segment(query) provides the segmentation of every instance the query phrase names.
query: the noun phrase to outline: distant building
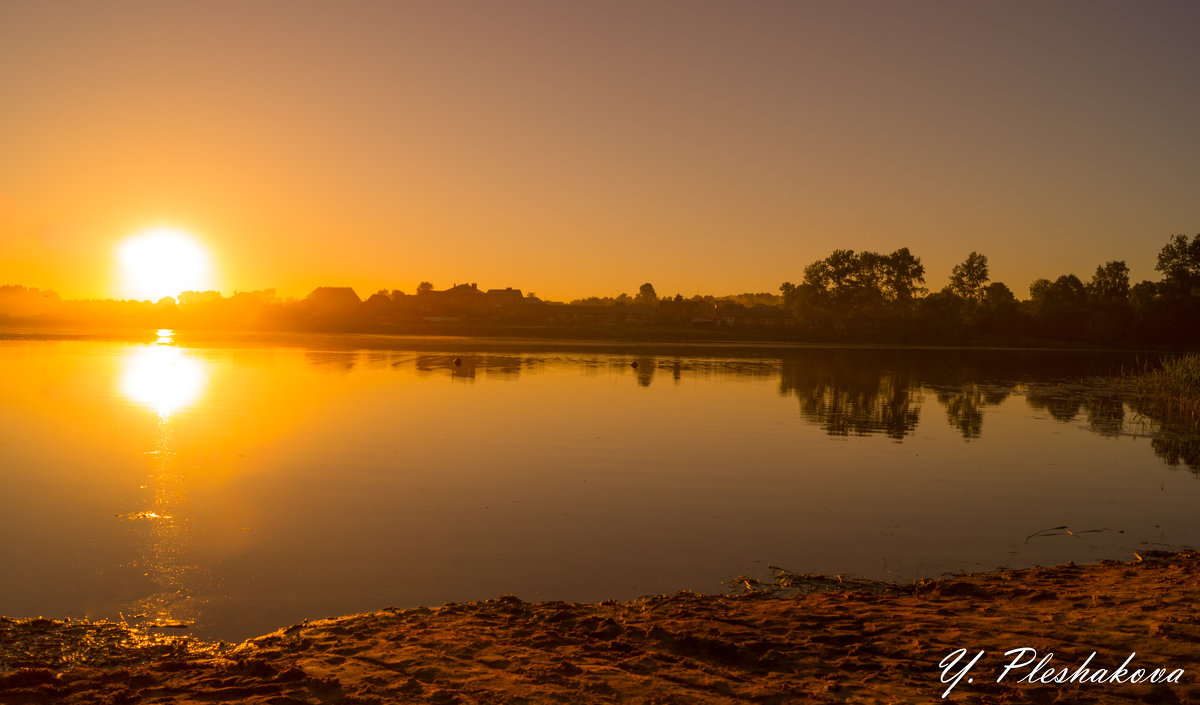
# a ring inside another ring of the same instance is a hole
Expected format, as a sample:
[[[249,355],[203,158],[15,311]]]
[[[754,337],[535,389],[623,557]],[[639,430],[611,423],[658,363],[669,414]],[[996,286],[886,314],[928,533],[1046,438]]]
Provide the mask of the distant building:
[[[318,287],[307,296],[305,300],[321,306],[344,307],[361,305],[361,300],[351,287]]]
[[[518,309],[524,304],[524,297],[520,289],[515,289],[508,287],[504,289],[489,289],[485,294],[489,308],[496,310],[510,311]]]
[[[717,325],[731,327],[784,327],[794,325],[795,321],[790,313],[780,308],[759,304],[749,308],[735,304],[717,305],[713,314]]]
[[[309,316],[314,322],[325,323],[343,323],[351,321],[362,313],[362,301],[351,287],[318,287],[305,298],[303,305]]]
[[[476,316],[485,310],[485,294],[479,290],[476,283],[456,285],[443,291],[425,290],[418,290],[417,312],[428,320],[459,320],[464,317]]]

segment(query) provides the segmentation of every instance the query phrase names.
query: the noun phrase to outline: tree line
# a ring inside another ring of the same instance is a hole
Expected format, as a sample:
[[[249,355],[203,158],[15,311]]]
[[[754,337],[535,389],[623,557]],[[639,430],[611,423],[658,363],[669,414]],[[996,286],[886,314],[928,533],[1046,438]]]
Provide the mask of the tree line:
[[[1103,261],[1087,282],[1072,274],[1032,282],[1027,299],[1020,300],[1005,283],[991,280],[987,255],[973,251],[952,270],[945,286],[932,293],[926,286],[926,270],[920,258],[904,247],[888,254],[840,249],[804,268],[801,283],[783,282],[777,294],[764,292],[725,296],[659,296],[651,282],[642,284],[635,295],[578,299],[568,304],[548,302],[516,289],[478,290],[473,283],[438,292],[430,282],[421,282],[415,296],[383,289],[364,300],[347,287],[320,287],[303,299],[278,299],[273,289],[223,296],[218,292],[187,292],[158,301],[64,301],[53,292],[14,286],[0,287],[0,324],[75,326],[118,325],[225,329],[484,334],[518,326],[534,335],[594,335],[607,338],[761,339],[812,342],[1008,345],[1065,343],[1139,348],[1200,346],[1200,234],[1193,237],[1174,235],[1158,254],[1156,269],[1163,279],[1132,284],[1125,261]]]
[[[840,249],[805,268],[802,283],[784,282],[780,287],[784,306],[796,319],[798,337],[815,340],[872,341],[919,343],[1006,343],[1028,341],[1138,345],[1194,346],[1200,343],[1200,233],[1189,240],[1185,235],[1174,235],[1158,254],[1156,270],[1164,276],[1161,281],[1143,281],[1131,286],[1128,265],[1119,259],[1099,264],[1088,282],[1071,273],[1031,283],[1029,299],[1019,300],[1005,283],[991,280],[987,256],[974,251],[952,269],[947,285],[934,293],[925,288],[925,265],[905,247],[888,254]]]

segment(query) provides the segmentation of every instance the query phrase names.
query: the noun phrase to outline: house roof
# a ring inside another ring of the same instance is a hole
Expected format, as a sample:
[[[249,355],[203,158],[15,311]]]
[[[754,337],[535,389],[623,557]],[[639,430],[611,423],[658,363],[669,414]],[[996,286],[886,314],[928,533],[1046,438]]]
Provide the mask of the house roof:
[[[336,302],[340,303],[352,301],[356,303],[361,303],[361,300],[351,287],[317,287],[305,298],[309,300],[321,302]]]

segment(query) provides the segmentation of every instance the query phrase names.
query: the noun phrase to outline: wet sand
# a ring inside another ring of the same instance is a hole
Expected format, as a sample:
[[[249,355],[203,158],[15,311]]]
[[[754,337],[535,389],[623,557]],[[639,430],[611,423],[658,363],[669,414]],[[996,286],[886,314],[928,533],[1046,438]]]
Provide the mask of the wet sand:
[[[235,645],[209,644],[182,637],[147,635],[117,624],[71,621],[0,619],[0,703],[148,703],[231,702],[282,705],[290,703],[455,703],[630,702],[634,703],[949,702],[1012,703],[1200,702],[1200,553],[1155,553],[1133,563],[1109,562],[961,576],[901,585],[840,582],[834,578],[791,577],[785,584],[734,596],[673,595],[599,604],[526,603],[509,596],[478,603],[379,612],[307,622]],[[1157,683],[1025,682],[1021,678],[1067,678],[1085,667],[1093,679],[1101,668],[1111,677],[1135,651],[1124,672],[1126,681],[1161,668],[1160,679],[1175,673],[1176,683]],[[1003,652],[1024,647],[1036,651],[1036,662],[1054,653],[1042,668],[1016,667],[996,683],[1014,657]],[[948,679],[981,650],[985,652],[943,700]],[[938,663],[959,648],[967,655],[945,673]]]

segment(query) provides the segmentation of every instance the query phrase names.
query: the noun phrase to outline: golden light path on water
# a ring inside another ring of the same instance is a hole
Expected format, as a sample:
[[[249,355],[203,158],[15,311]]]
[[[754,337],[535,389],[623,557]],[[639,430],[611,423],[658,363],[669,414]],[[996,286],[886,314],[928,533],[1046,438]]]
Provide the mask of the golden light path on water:
[[[144,486],[144,509],[123,515],[123,519],[134,521],[144,533],[144,546],[134,565],[157,587],[153,593],[128,605],[129,613],[121,616],[131,622],[151,627],[181,627],[194,621],[198,608],[193,598],[197,568],[186,564],[182,555],[190,522],[184,504],[184,472],[177,460],[171,441],[173,426],[171,415],[199,401],[207,389],[208,375],[203,361],[174,346],[173,330],[159,329],[155,343],[141,347],[125,358],[119,384],[121,392],[128,399],[155,412],[158,417],[154,449],[143,451],[151,464]]]
[[[166,419],[173,413],[193,403],[203,395],[207,382],[207,377],[203,363],[173,345],[173,331],[163,329],[158,331],[156,344],[142,347],[128,357],[124,362],[120,386],[122,394],[129,399],[156,411],[161,419]]]

